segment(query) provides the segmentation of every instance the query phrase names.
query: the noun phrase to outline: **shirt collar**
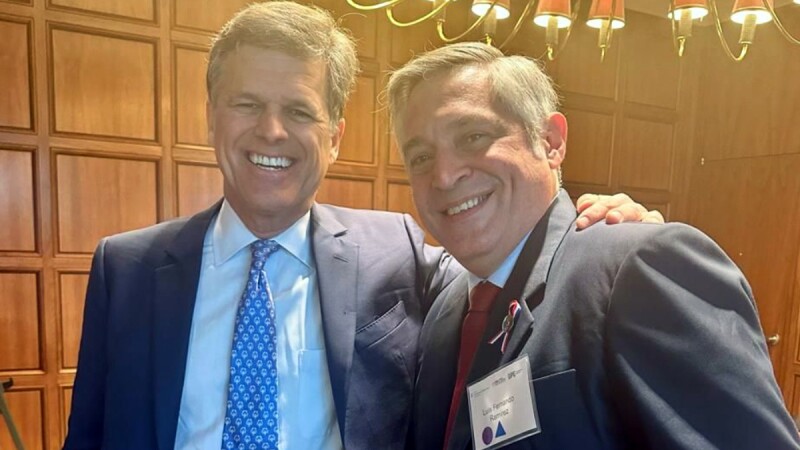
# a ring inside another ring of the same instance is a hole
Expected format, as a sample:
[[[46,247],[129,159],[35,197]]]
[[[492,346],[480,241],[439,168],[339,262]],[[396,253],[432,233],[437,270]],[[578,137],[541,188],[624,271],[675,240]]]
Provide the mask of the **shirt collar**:
[[[244,224],[228,202],[224,200],[213,226],[212,242],[215,265],[223,264],[241,250],[259,239]],[[273,238],[281,247],[308,267],[312,267],[311,247],[309,238],[310,224],[310,211],[308,211],[291,226]]]
[[[532,230],[525,235],[513,250],[506,258],[496,271],[489,276],[487,280],[502,289],[507,281],[526,242],[532,231]],[[485,280],[471,273],[469,273],[468,285],[470,293],[474,286]]]

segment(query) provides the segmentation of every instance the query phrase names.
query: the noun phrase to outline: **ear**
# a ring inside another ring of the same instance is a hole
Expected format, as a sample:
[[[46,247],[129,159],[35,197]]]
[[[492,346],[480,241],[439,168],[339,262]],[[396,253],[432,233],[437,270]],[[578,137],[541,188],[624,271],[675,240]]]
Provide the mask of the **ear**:
[[[335,129],[331,135],[330,165],[332,164],[337,160],[339,152],[339,147],[344,134],[345,128],[345,120],[343,117],[338,123]]]
[[[564,159],[566,154],[566,146],[568,127],[566,117],[562,114],[557,112],[551,114],[547,120],[545,135],[545,146],[546,156],[551,169],[556,169],[560,166]]]
[[[207,100],[206,105],[207,132],[207,138],[208,144],[212,147],[214,147],[214,134],[215,130],[214,111],[214,107],[209,99]]]

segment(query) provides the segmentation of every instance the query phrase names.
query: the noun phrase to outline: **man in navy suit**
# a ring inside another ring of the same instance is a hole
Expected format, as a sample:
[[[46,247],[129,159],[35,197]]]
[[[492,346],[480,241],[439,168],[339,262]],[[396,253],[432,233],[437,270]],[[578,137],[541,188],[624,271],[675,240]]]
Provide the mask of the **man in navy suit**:
[[[96,250],[88,286],[77,375],[65,448],[199,449],[220,448],[226,420],[235,324],[251,261],[250,244],[263,239],[273,240],[278,250],[263,263],[274,315],[277,385],[277,449],[404,448],[411,404],[419,328],[432,299],[461,269],[440,249],[424,245],[424,234],[408,215],[347,209],[313,203],[320,183],[337,156],[344,129],[343,109],[356,77],[358,65],[354,43],[326,11],[286,2],[271,2],[247,7],[224,27],[211,48],[207,78],[209,139],[224,177],[224,200],[195,216],[103,239]],[[628,204],[616,211],[633,219],[641,216],[641,206]],[[587,220],[626,198],[609,198]]]
[[[570,449],[799,449],[798,437],[775,380],[751,291],[743,275],[711,239],[683,224],[595,226],[583,231],[574,230],[575,212],[558,179],[566,150],[567,120],[556,111],[557,97],[551,82],[535,62],[519,56],[509,57],[483,43],[461,43],[437,49],[418,57],[392,75],[388,87],[391,114],[418,210],[430,233],[468,270],[445,287],[425,319],[420,342],[421,350],[411,431],[417,448],[463,450],[467,448]]]

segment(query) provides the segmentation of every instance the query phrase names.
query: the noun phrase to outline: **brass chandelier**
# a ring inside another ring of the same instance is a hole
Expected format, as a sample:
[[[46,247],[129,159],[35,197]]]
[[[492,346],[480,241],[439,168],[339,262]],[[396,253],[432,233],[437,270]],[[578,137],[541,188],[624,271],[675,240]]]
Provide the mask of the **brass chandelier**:
[[[525,21],[532,20],[534,24],[545,29],[546,58],[554,60],[566,44],[575,23],[582,0],[521,0],[514,5],[525,4],[510,32],[498,43],[496,30],[498,21],[508,20],[512,15],[511,0],[472,0],[471,11],[477,17],[463,32],[455,36],[448,36],[444,28],[448,7],[456,3],[464,4],[466,0],[410,0],[415,2],[426,1],[431,2],[431,10],[410,21],[400,21],[395,17],[394,8],[408,0],[388,0],[372,4],[363,4],[355,0],[346,0],[350,6],[361,11],[367,11],[384,9],[389,21],[397,27],[410,27],[429,20],[435,20],[437,33],[442,42],[449,43],[460,40],[482,25],[483,40],[502,49],[515,38]],[[731,49],[723,33],[720,17],[715,0],[670,0],[667,16],[670,20],[675,51],[679,57],[683,56],[694,22],[710,15],[724,51],[733,61],[742,61],[753,43],[757,26],[772,21],[784,37],[793,44],[800,45],[800,41],[789,33],[775,13],[772,0],[736,0],[730,16],[731,21],[741,25],[738,55]],[[614,32],[625,26],[624,0],[583,0],[591,2],[586,23],[590,27],[598,29],[598,45],[601,61],[610,47]],[[795,4],[800,5],[800,0],[792,0]]]

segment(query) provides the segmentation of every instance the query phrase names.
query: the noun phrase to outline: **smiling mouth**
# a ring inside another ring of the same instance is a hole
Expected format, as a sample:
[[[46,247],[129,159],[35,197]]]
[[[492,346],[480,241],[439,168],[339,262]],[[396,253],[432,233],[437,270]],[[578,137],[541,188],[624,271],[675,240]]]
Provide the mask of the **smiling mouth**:
[[[476,207],[485,201],[488,197],[488,195],[482,195],[467,200],[458,205],[447,209],[445,212],[447,216],[453,216],[464,212]]]
[[[293,160],[287,157],[279,156],[275,157],[256,154],[257,153],[249,153],[248,158],[250,162],[259,167],[268,170],[284,170],[290,167],[294,162]]]

